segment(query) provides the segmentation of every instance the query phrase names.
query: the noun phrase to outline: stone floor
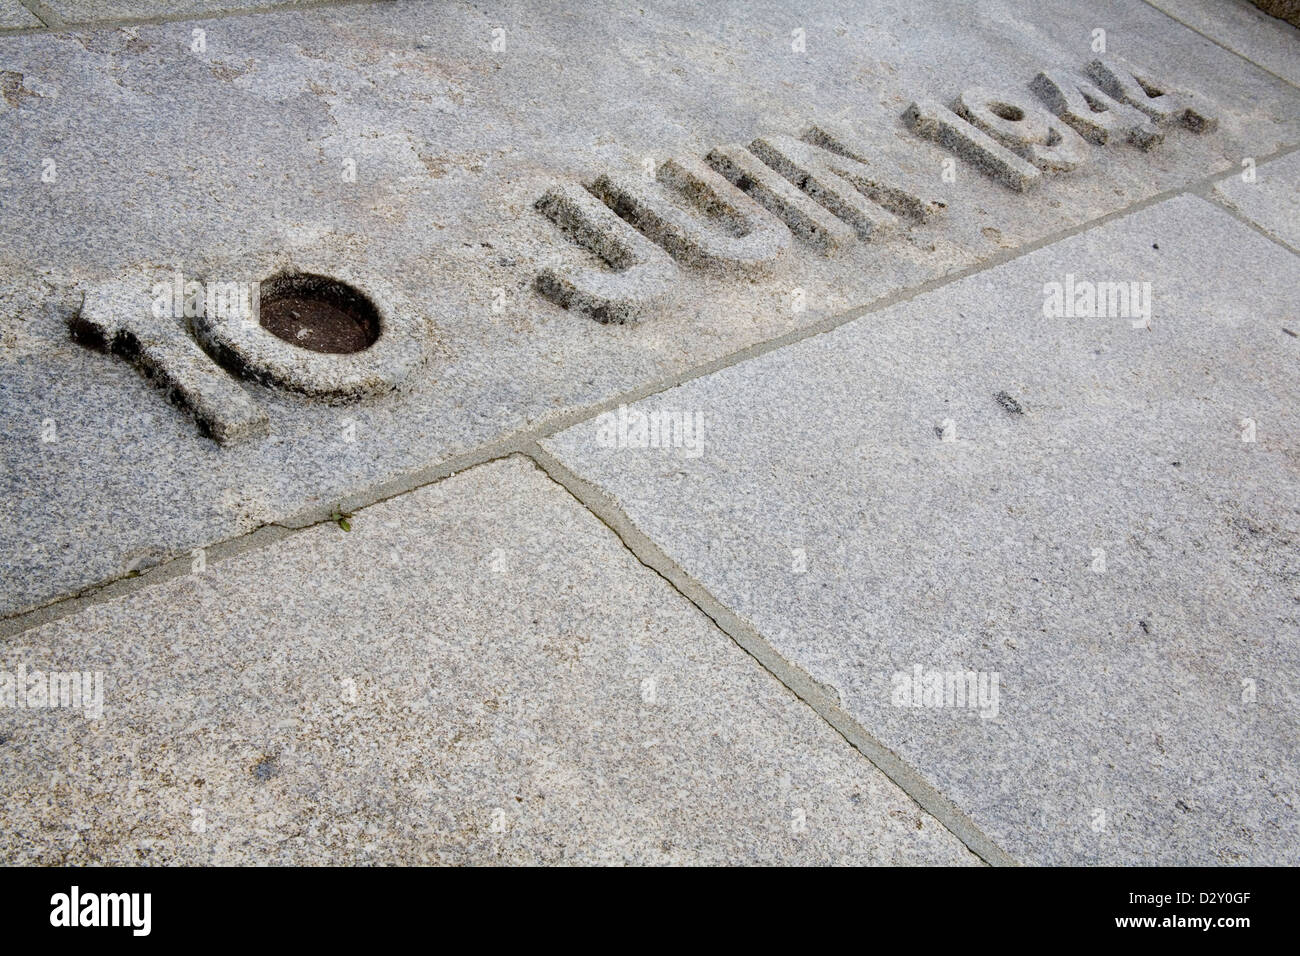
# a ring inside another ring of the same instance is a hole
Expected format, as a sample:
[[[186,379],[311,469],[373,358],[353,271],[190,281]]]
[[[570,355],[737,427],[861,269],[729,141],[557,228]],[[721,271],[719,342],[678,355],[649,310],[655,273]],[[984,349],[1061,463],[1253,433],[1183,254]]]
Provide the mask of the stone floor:
[[[1296,864],[1300,855],[1300,35],[1247,4],[1160,0],[820,3],[796,15],[781,3],[587,5],[9,0],[0,9],[0,719],[0,861],[11,863],[399,863]],[[933,210],[827,251],[795,229],[770,265],[742,270],[681,247],[663,261],[672,289],[626,325],[604,325],[537,292],[544,271],[600,266],[534,206],[549,188],[621,173],[644,179],[663,159],[834,129],[864,145],[871,176],[898,177]],[[71,340],[84,297],[125,276],[220,278],[288,265],[381,286],[430,337],[429,355],[398,391],[344,406],[241,380],[268,433],[220,445],[131,362]],[[1027,93],[1038,70],[1079,71],[1095,56],[1098,29],[1109,49],[1208,99],[1218,125],[1199,131],[1171,123],[1154,149],[1086,144],[1086,164],[1018,193],[907,126],[904,109],[924,97],[946,104],[972,86]],[[47,706],[14,688],[77,674],[80,706]],[[1109,287],[1118,311],[1080,314],[1074,290]]]

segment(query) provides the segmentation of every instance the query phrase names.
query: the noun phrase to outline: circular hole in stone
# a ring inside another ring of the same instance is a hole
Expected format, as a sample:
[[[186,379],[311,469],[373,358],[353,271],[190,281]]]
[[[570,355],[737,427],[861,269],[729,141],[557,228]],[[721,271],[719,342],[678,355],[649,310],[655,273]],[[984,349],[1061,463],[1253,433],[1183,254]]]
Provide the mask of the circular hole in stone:
[[[377,310],[365,295],[345,283],[323,276],[303,273],[281,275],[262,283],[260,288],[259,319],[261,326],[282,340],[312,351],[330,354],[348,354],[363,351],[379,339],[381,324]]]
[[[993,103],[988,105],[992,112],[999,117],[1009,121],[1019,121],[1023,120],[1025,115],[1022,109],[1012,105],[1003,103]]]

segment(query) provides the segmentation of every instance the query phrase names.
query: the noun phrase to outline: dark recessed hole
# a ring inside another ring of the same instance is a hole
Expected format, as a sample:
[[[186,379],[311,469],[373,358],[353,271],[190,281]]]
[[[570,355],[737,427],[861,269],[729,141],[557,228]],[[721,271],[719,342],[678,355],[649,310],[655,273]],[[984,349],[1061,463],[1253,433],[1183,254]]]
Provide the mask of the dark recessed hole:
[[[289,274],[279,276],[262,283],[260,289],[259,319],[261,326],[282,340],[312,351],[330,354],[348,354],[363,351],[377,341],[381,332],[378,312],[366,296],[346,284],[324,276],[309,274]]]
[[[991,103],[988,108],[996,115],[1008,121],[1019,121],[1023,120],[1025,115],[1022,109],[1012,105],[1003,103]]]

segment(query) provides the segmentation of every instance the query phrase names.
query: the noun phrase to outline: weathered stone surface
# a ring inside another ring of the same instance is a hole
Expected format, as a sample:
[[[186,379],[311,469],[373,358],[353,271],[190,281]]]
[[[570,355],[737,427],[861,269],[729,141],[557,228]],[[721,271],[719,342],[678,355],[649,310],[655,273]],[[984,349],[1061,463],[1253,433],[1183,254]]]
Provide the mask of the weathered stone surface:
[[[704,415],[697,455],[597,442],[597,421],[578,425],[543,443],[576,473],[606,491],[642,532],[814,680],[837,691],[846,710],[1021,861],[1045,863],[1291,863],[1300,844],[1299,630],[1295,592],[1300,573],[1300,339],[1294,337],[1300,260],[1201,198],[1179,196],[825,333],[662,392],[632,407]],[[1000,676],[996,717],[971,709],[898,706],[893,677],[916,668]],[[1110,318],[1045,317],[1049,291],[1083,282],[1148,282],[1155,306]]]
[[[951,151],[976,169],[1018,192],[1024,192],[1037,184],[1042,175],[1036,168],[950,109],[929,98],[924,98],[912,103],[904,113],[904,120],[917,135],[933,141]]]
[[[624,393],[1016,248],[1300,141],[1300,93],[1143,4],[1113,2],[1048,9],[1028,0],[980,6],[950,0],[898,14],[896,5],[827,2],[793,15],[784,3],[565,9],[494,3],[438,9],[415,3],[342,6],[207,20],[200,52],[190,22],[0,37],[0,67],[11,77],[0,113],[0,390],[0,489],[2,613],[33,606],[140,566],[382,485],[518,431],[546,426]],[[557,183],[578,184],[612,172],[639,176],[672,154],[703,158],[718,145],[802,132],[834,120],[883,151],[912,157],[918,175],[930,172],[945,213],[930,222],[904,221],[896,237],[824,256],[799,241],[766,277],[748,278],[678,266],[670,291],[690,308],[656,305],[634,326],[605,326],[536,294],[537,278],[564,256],[607,274],[609,266],[565,236],[535,205]],[[224,264],[282,254],[326,262],[354,277],[384,279],[428,312],[435,349],[405,393],[340,408],[249,383],[243,386],[269,417],[268,437],[220,450],[128,366],[68,342],[66,324],[79,284],[110,280],[142,264],[162,275],[210,276]],[[926,95],[947,103],[971,85],[1025,89],[1043,68],[1082,69],[1090,30],[1101,21],[1125,56],[1217,100],[1222,128],[1200,137],[1175,128],[1152,153],[1098,147],[1086,165],[1017,195],[957,160],[950,183],[942,178],[951,153],[917,136],[899,118],[910,102]],[[806,52],[791,49],[793,27],[806,30]],[[57,427],[58,443],[41,441],[47,420]]]
[[[1148,117],[1136,108],[1113,99],[1089,80],[1073,72],[1049,70],[1039,73],[1030,86],[1054,114],[1060,117],[1088,141],[1102,146],[1115,142],[1127,142],[1144,150],[1150,150],[1164,141],[1164,132],[1154,125]]]
[[[830,253],[851,246],[856,240],[855,229],[761,160],[743,144],[732,144],[711,149],[706,159],[712,167],[761,205],[782,220],[793,235],[821,252]]]
[[[183,318],[155,317],[150,312],[152,281],[146,273],[138,273],[121,279],[91,285],[82,290],[82,304],[69,321],[69,332],[81,343],[119,356],[134,366],[175,404],[192,414],[203,432],[224,445],[265,435],[269,418],[240,385],[212,362],[187,331]]]
[[[212,17],[225,13],[249,10],[266,10],[278,7],[291,8],[299,2],[312,2],[312,0],[42,0],[43,4],[65,24],[91,24],[101,21],[136,20],[164,17]]]
[[[890,148],[890,141],[885,138],[859,133],[846,124],[834,121],[815,123],[804,131],[801,138],[806,142],[846,157],[854,162],[849,167],[832,161],[831,166],[842,171],[861,191],[898,215],[922,222],[930,222],[942,214],[947,204],[936,194],[934,170],[929,166],[930,154],[921,150],[904,151]]]
[[[1020,155],[1045,172],[1069,172],[1087,161],[1090,152],[1087,143],[1067,122],[1047,111],[1027,94],[996,91],[981,87],[974,87],[963,91],[956,103],[956,112],[1005,147]]]
[[[863,241],[879,242],[898,232],[901,228],[897,218],[892,213],[866,194],[872,183],[867,170],[862,170],[863,175],[855,175],[850,167],[862,165],[791,136],[777,135],[755,139],[749,146],[751,152],[842,220],[851,225]]]
[[[671,157],[659,165],[653,182],[628,174],[601,175],[593,184],[592,189],[611,209],[684,264],[724,271],[730,269],[744,273],[768,271],[791,245],[791,231],[719,173],[693,157]]]
[[[245,260],[215,270],[218,277],[257,286],[259,294],[274,294],[277,288],[310,288],[338,281],[361,295],[374,308],[382,331],[378,340],[357,354],[327,354],[296,346],[277,337],[257,322],[256,317],[235,310],[203,309],[193,320],[194,336],[220,365],[241,378],[338,404],[385,396],[407,387],[435,347],[433,328],[426,311],[380,275],[358,276],[326,263],[267,262],[258,267]]]
[[[1245,0],[1148,0],[1154,5],[1177,19],[1293,83],[1300,85],[1300,56],[1295,49],[1300,37],[1300,4],[1293,0],[1252,0],[1254,8]]]
[[[642,567],[608,529],[524,459],[481,467],[353,515],[350,534],[329,525],[5,641],[0,670],[102,672],[102,718],[64,709],[0,710],[0,860],[15,863],[197,864],[382,863],[978,863],[962,845],[656,575]]]
[[[1256,7],[1273,17],[1285,20],[1294,26],[1300,27],[1300,0],[1250,0]]]
[[[1214,187],[1215,196],[1224,201],[1272,235],[1296,249],[1300,249],[1300,153],[1293,153],[1281,159],[1254,167],[1254,181],[1245,181],[1250,171],[1243,168],[1241,176],[1221,180]]]
[[[661,304],[670,296],[672,284],[679,274],[668,254],[633,228],[582,185],[562,182],[548,190],[537,203],[537,209],[554,222],[564,233],[599,258],[600,264],[564,262],[543,267],[536,282],[538,293],[565,308],[604,323],[624,323],[635,320]]]
[[[1113,99],[1132,106],[1149,115],[1158,126],[1179,125],[1195,133],[1214,131],[1218,122],[1218,110],[1206,95],[1182,89],[1170,84],[1157,68],[1137,65],[1118,56],[1104,56],[1089,62],[1086,69],[1090,77]]]
[[[10,29],[38,27],[42,26],[42,22],[17,0],[0,0],[0,29]]]

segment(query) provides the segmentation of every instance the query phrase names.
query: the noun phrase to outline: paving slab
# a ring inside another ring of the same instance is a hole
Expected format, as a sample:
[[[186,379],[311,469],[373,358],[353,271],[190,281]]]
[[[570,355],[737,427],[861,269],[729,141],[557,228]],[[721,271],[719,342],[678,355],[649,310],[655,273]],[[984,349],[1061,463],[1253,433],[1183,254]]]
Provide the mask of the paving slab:
[[[1147,0],[1183,23],[1211,37],[1220,43],[1296,85],[1300,85],[1300,30],[1286,21],[1269,15],[1247,0]]]
[[[361,863],[856,863],[979,864],[977,858],[663,580],[640,564],[609,530],[526,459],[511,457],[353,514],[349,532],[323,524],[267,548],[24,633],[0,646],[4,673],[100,673],[103,710],[0,708],[0,858],[5,863],[218,864]]]
[[[621,394],[956,270],[961,270],[1140,200],[1300,142],[1300,93],[1142,3],[1071,4],[1005,0],[991,5],[824,2],[798,14],[769,2],[539,10],[526,3],[348,5],[205,21],[202,45],[186,23],[0,37],[0,67],[10,79],[0,111],[0,391],[0,429],[1,613],[10,614],[203,546],[390,483],[521,430],[549,427]],[[839,125],[867,142],[875,168],[930,182],[944,213],[829,256],[801,242],[759,277],[678,265],[674,299],[628,326],[604,326],[537,295],[536,278],[556,262],[595,262],[533,206],[551,188],[614,173],[636,175],[673,153],[700,159],[719,146],[799,135],[814,124]],[[342,408],[256,384],[243,386],[267,418],[264,436],[222,449],[126,362],[70,342],[66,327],[89,285],[141,269],[164,280],[268,275],[273,263],[374,278],[396,288],[433,329],[428,360],[398,394]],[[970,85],[1021,91],[1045,68],[1081,68],[1097,23],[1106,23],[1111,50],[1158,67],[1170,82],[1214,97],[1223,120],[1213,133],[1172,129],[1156,150],[1091,147],[1087,165],[1018,195],[910,131],[900,117],[918,96],[949,102]]]
[[[1300,153],[1293,153],[1278,160],[1256,167],[1251,178],[1249,169],[1244,169],[1242,175],[1220,181],[1213,188],[1214,196],[1227,204],[1256,224],[1266,232],[1295,249],[1300,249]]]
[[[11,29],[39,27],[43,25],[41,21],[17,0],[0,0],[0,29]]]
[[[1295,336],[1300,259],[1200,197],[1175,197],[821,334],[660,393],[614,415],[575,426],[543,444],[568,467],[608,495],[634,525],[788,660],[835,693],[864,730],[906,761],[1016,859],[1042,864],[1295,864],[1300,843],[1300,547],[1300,338]],[[1148,283],[1151,305],[1094,318],[1055,314],[1056,296],[1072,284],[1078,316],[1087,282]],[[649,414],[694,424],[653,446]]]

